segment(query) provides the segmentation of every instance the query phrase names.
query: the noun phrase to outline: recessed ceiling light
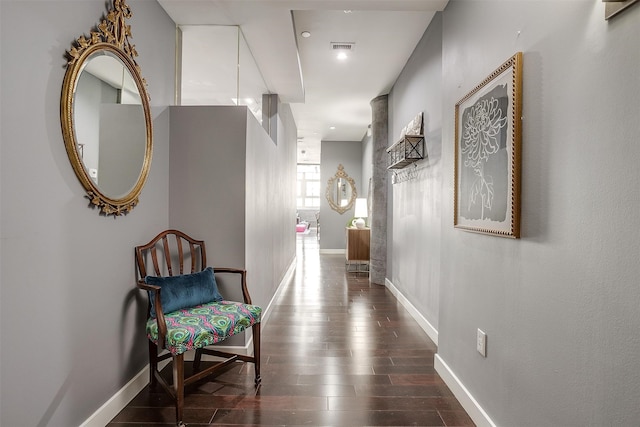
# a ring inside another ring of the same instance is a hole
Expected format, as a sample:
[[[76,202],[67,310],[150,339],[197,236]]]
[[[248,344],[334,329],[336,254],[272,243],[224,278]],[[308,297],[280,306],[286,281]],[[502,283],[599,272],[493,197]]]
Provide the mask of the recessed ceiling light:
[[[330,126],[329,130],[330,128],[330,130],[334,130],[337,128],[334,126]]]
[[[307,38],[311,36],[311,33],[308,31],[303,31],[301,34],[301,35],[303,38]]]
[[[352,10],[344,10],[344,13],[347,14],[348,14],[352,13]]]
[[[355,43],[351,42],[330,42],[330,49],[336,53],[336,58],[339,60],[346,60],[351,52],[354,51]]]

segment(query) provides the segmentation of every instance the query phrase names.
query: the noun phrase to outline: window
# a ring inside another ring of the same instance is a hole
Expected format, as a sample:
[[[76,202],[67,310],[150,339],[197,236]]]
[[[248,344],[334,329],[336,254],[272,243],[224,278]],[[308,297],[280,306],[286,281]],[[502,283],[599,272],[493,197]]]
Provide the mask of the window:
[[[320,205],[320,195],[321,191],[320,180],[320,167],[316,164],[297,164],[297,209],[319,209]]]

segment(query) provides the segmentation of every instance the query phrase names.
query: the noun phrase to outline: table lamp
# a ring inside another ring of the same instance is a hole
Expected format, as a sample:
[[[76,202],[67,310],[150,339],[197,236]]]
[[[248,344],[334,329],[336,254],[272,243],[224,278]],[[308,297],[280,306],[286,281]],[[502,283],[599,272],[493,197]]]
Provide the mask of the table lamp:
[[[353,223],[357,229],[361,229],[365,228],[365,222],[364,218],[368,217],[368,213],[367,200],[366,198],[357,198],[355,202],[355,210],[354,215],[357,219]]]

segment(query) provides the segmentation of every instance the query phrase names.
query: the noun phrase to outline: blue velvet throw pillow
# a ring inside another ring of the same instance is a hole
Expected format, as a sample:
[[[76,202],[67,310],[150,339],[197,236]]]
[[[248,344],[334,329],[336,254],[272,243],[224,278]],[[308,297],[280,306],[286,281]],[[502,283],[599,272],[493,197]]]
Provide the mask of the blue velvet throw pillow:
[[[147,276],[145,279],[146,284],[161,286],[161,301],[163,313],[169,313],[180,309],[187,308],[206,303],[222,301],[223,299],[218,290],[212,266],[198,273],[164,277]],[[148,291],[151,304],[151,317],[155,317],[155,291]]]

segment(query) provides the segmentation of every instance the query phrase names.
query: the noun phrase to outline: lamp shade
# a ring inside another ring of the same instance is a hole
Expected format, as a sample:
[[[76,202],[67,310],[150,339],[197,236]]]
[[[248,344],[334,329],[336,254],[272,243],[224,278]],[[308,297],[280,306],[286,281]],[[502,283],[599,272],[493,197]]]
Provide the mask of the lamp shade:
[[[368,217],[367,199],[365,198],[357,198],[355,202],[355,209],[354,216],[358,218],[364,218]]]

